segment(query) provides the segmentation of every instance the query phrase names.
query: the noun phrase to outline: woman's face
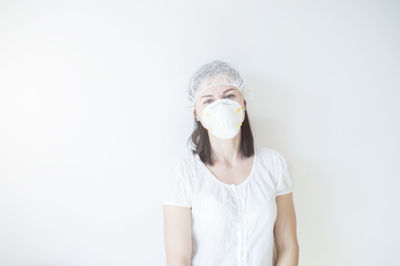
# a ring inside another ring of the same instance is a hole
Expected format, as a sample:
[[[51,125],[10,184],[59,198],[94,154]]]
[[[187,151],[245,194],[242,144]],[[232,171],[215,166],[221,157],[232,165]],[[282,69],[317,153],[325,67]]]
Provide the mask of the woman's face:
[[[219,99],[229,99],[238,102],[242,107],[244,112],[246,109],[246,102],[241,92],[234,87],[230,85],[216,85],[205,90],[199,95],[195,103],[195,108],[194,113],[197,121],[201,121],[201,114],[203,110],[206,106]]]

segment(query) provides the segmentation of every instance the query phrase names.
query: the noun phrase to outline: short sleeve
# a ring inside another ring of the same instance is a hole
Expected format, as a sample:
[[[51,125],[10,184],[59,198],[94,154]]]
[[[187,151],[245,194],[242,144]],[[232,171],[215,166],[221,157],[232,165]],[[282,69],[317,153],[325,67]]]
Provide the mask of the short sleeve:
[[[286,160],[284,156],[280,153],[276,151],[275,152],[275,166],[277,178],[275,179],[277,180],[276,187],[276,195],[281,195],[293,192],[293,179]]]
[[[170,174],[166,176],[163,189],[163,201],[162,205],[173,205],[186,207],[191,208],[194,183],[192,173],[189,168],[188,162],[181,160],[175,168]]]

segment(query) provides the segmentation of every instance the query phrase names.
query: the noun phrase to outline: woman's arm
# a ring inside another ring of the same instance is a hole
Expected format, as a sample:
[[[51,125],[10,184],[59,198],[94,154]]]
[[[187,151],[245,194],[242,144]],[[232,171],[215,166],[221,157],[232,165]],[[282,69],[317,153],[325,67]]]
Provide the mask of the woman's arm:
[[[293,202],[293,198],[292,193],[288,193],[276,197],[277,207],[277,218],[275,222],[274,231],[275,238],[277,250],[277,258],[275,262],[275,266],[298,266],[299,256],[299,248],[297,239],[296,222],[296,216]]]
[[[166,256],[167,262],[167,266],[191,266],[191,210],[190,208],[172,205],[163,205],[164,221],[164,235]]]

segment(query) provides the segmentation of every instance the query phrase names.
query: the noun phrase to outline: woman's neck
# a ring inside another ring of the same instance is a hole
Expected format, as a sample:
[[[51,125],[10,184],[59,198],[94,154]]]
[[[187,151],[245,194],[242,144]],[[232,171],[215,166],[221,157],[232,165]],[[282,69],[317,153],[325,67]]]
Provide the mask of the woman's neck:
[[[209,134],[209,138],[214,160],[221,163],[231,165],[240,160],[241,160],[240,149],[241,129],[238,134],[234,137],[230,139],[221,139],[217,138],[210,133]]]

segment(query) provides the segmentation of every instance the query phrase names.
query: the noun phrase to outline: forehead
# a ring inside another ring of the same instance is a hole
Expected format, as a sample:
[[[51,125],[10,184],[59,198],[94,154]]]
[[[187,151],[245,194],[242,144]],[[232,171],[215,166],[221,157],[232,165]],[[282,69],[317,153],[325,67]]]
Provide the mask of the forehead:
[[[219,93],[231,87],[235,88],[235,86],[233,86],[234,82],[233,78],[232,77],[228,75],[223,73],[219,73],[219,74],[208,77],[201,81],[201,82],[198,87],[198,92],[199,90],[201,96],[206,93],[212,94]]]
[[[206,89],[202,92],[199,95],[200,98],[207,95],[216,95],[214,96],[222,95],[225,91],[229,89],[234,89],[229,91],[230,92],[236,91],[238,90],[234,87],[230,85],[216,85]]]

